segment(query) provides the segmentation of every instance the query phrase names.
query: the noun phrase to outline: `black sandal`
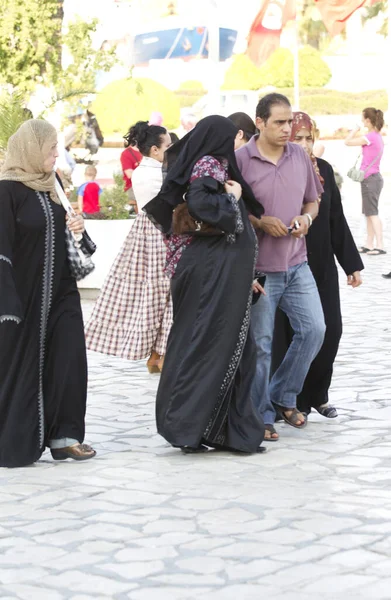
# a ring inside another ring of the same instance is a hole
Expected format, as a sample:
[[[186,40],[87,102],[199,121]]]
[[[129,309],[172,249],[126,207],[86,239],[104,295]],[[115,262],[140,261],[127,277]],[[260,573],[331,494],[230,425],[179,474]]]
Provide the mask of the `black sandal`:
[[[274,426],[269,424],[266,424],[265,427],[265,431],[267,431],[270,433],[270,437],[264,437],[264,441],[267,442],[276,442],[280,439],[279,438],[278,434]],[[278,437],[275,438],[271,437],[273,434],[277,434]]]
[[[180,447],[180,449],[183,453],[187,454],[204,453],[208,452],[209,448],[203,444],[199,444],[201,445],[197,447],[188,446],[184,446]]]
[[[274,406],[277,412],[286,423],[291,426],[300,429],[306,427],[307,423],[307,417],[296,408],[289,408],[282,406],[273,403]],[[298,420],[296,416],[300,414],[303,415],[304,421],[302,424],[298,425],[297,422]],[[292,411],[289,417],[286,415],[286,411]]]
[[[370,256],[374,256],[383,255],[387,254],[386,250],[375,248],[372,250],[370,250],[366,253]]]

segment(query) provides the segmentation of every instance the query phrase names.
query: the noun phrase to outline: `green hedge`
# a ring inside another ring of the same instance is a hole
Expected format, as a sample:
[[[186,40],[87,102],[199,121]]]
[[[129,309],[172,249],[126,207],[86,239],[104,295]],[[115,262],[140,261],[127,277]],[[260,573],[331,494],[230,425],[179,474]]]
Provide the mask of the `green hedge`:
[[[304,111],[312,115],[331,115],[354,114],[360,114],[365,107],[373,106],[384,111],[387,110],[388,103],[387,90],[380,90],[368,91],[360,93],[355,93],[341,92],[333,90],[327,90],[320,88],[310,88],[300,90],[300,108]],[[292,88],[282,88],[277,91],[287,96],[293,103],[293,92]]]
[[[265,86],[285,87],[290,88],[294,85],[293,71],[294,67],[294,61],[292,53],[288,49],[278,48],[265,63],[258,69],[245,54],[235,56],[226,73],[223,88],[227,90],[257,90]],[[320,52],[311,47],[307,46],[299,49],[299,72],[300,86],[305,87],[312,86],[321,87],[327,84],[331,78],[331,72],[328,66],[321,56]]]
[[[169,129],[174,129],[179,126],[180,116],[180,103],[175,94],[164,86],[150,79],[125,79],[116,81],[109,84],[98,94],[92,106],[92,111],[96,114],[104,135],[108,135],[119,132],[123,134],[128,130],[129,126],[139,120],[148,120],[153,111],[158,111],[162,113],[164,126]]]

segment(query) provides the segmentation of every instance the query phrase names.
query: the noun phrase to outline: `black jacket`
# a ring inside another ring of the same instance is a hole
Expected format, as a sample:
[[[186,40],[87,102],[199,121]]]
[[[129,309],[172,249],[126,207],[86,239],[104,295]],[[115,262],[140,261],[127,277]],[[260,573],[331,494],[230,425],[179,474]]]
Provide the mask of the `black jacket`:
[[[306,237],[308,257],[308,262],[316,281],[318,285],[327,280],[337,276],[337,270],[334,255],[347,275],[365,269],[344,214],[342,204],[340,192],[336,183],[333,168],[328,162],[319,158],[317,161],[321,175],[324,180],[324,192],[321,200],[318,217],[314,221]]]

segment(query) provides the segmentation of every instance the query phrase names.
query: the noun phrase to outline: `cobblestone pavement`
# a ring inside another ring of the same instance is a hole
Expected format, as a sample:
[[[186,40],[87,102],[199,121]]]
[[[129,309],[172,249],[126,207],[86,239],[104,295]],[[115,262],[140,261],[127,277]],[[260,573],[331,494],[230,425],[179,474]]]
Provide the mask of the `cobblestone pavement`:
[[[391,254],[384,257],[366,257],[365,284],[357,290],[348,289],[341,275],[341,289],[345,327],[330,398],[341,416],[329,421],[313,414],[304,432],[279,424],[280,443],[269,445],[266,455],[239,456],[214,452],[198,456],[186,456],[168,446],[154,431],[154,397],[159,377],[148,375],[144,366],[90,353],[89,403],[86,440],[98,450],[97,459],[84,463],[54,463],[48,453],[33,467],[14,470],[0,470],[0,600],[93,600],[259,600],[266,597],[275,600],[363,600],[391,598],[391,399],[389,293],[391,283],[379,275],[391,269]],[[358,189],[347,184],[345,198],[346,211],[359,242]],[[390,218],[389,185],[383,197],[384,217]],[[92,302],[83,303],[87,316]],[[391,251],[391,234],[387,232],[388,247]]]

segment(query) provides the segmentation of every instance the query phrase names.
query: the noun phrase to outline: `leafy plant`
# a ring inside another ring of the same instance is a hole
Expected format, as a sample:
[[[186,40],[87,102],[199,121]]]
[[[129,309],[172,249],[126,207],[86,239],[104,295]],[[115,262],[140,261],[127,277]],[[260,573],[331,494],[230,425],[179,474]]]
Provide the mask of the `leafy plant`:
[[[122,177],[122,173],[113,173],[114,184],[113,186],[105,188],[100,196],[99,203],[102,211],[106,218],[111,220],[118,219],[129,219],[129,201],[127,193],[124,190],[124,183]]]
[[[25,100],[24,95],[20,92],[9,93],[4,91],[0,97],[0,156],[4,155],[6,150],[9,138],[14,134],[22,123],[27,120],[30,116],[24,107]]]
[[[132,79],[128,78],[112,82],[105,87],[97,96],[90,109],[95,113],[103,131],[107,134],[115,132],[125,133],[129,126],[139,120],[148,120],[153,111],[157,110],[163,114],[163,125],[169,129],[174,129],[179,126],[180,107],[179,102],[174,93],[162,85],[150,79]]]

